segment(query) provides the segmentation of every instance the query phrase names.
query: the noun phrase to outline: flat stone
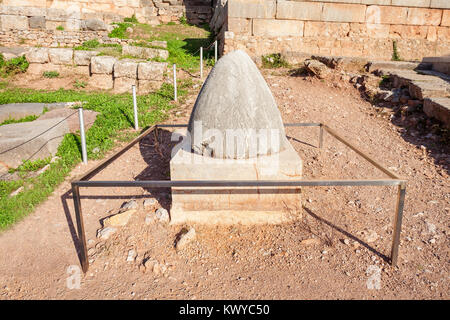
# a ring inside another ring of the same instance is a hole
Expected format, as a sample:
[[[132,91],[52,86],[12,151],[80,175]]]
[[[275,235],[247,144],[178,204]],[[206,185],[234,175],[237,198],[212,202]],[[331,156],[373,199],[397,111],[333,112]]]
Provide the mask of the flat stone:
[[[66,119],[69,129],[70,133],[75,133],[80,130],[78,112],[76,115],[69,117],[72,114],[78,111],[70,108],[59,108],[57,109],[51,110],[47,112],[37,119],[42,120],[64,117],[63,118],[70,117]],[[94,111],[85,109],[83,111],[84,123],[86,131],[93,125],[99,113]]]
[[[140,62],[138,65],[138,69],[137,71],[139,80],[157,80],[159,81],[163,80],[163,75],[166,70],[167,70],[167,66],[168,64],[164,62]]]
[[[107,56],[95,56],[91,58],[91,72],[94,74],[112,74],[113,72],[114,64],[116,63],[117,59],[113,57]]]
[[[107,26],[106,25],[102,20],[96,19],[88,19],[84,21],[84,25],[83,26],[86,30],[97,31],[103,31],[107,30]]]
[[[169,214],[167,210],[163,208],[160,208],[156,210],[155,214],[158,220],[163,223],[168,223],[170,220]]]
[[[106,240],[117,231],[117,228],[111,227],[108,227],[98,230],[97,234],[97,238],[101,239],[102,240]]]
[[[92,74],[90,78],[89,79],[89,85],[99,89],[105,90],[109,90],[113,88],[114,84],[112,74]]]
[[[438,98],[434,97],[432,98],[425,98],[424,100],[423,111],[430,117],[436,118],[444,124],[448,128],[450,128],[450,98]]]
[[[169,55],[168,51],[163,49],[149,48],[137,46],[128,45],[124,45],[122,49],[122,53],[125,55],[130,55],[134,57],[146,59],[160,58],[166,60],[169,56]]]
[[[46,21],[45,16],[33,16],[29,18],[29,25],[30,29],[45,29],[46,25]]]
[[[25,55],[26,58],[29,63],[47,63],[49,60],[49,53],[48,48],[31,48]]]
[[[132,209],[116,214],[102,220],[103,226],[108,227],[110,226],[115,227],[119,227],[124,226],[128,223],[130,219],[134,214],[138,210]]]
[[[138,209],[139,206],[136,200],[131,200],[127,202],[125,202],[123,203],[119,211],[120,212],[122,212],[133,209]]]
[[[412,97],[417,99],[422,100],[426,98],[437,97],[445,97],[450,96],[450,85],[449,87],[444,83],[437,81],[439,79],[434,79],[430,81],[411,81],[409,85],[409,92]]]
[[[122,77],[127,77],[132,79],[136,79],[137,77],[137,72],[138,64],[137,62],[130,59],[124,59],[117,61],[114,65],[114,76],[115,78]]]
[[[71,64],[73,63],[72,58],[73,60],[73,51],[72,49],[64,48],[50,48],[49,51],[49,56],[50,62],[57,65],[66,64]]]
[[[74,64],[80,66],[89,66],[91,62],[91,58],[98,55],[99,52],[97,51],[78,50],[74,50]]]
[[[187,232],[182,234],[179,238],[177,242],[176,243],[176,247],[175,245],[176,250],[182,250],[190,243],[196,238],[196,232],[194,228],[192,228],[187,231]]]
[[[0,165],[10,167],[10,168],[19,166],[23,160],[28,159],[32,160],[45,158],[55,154],[59,145],[65,134],[69,132],[67,122],[62,118],[56,118],[47,120],[36,120],[31,122],[17,123],[0,126]]]
[[[225,55],[217,62],[204,83],[195,103],[189,123],[188,130],[191,136],[191,147],[195,153],[216,158],[235,159],[241,159],[250,158],[262,155],[274,154],[288,147],[289,143],[286,138],[282,120],[274,98],[267,84],[251,58],[244,51],[238,50]],[[258,139],[258,135],[264,135],[267,141],[265,143]]]
[[[329,68],[323,63],[317,60],[310,59],[306,59],[308,60],[305,60],[304,64],[308,71],[309,71],[315,75],[320,79],[322,79],[327,76],[330,72]]]
[[[0,105],[0,123],[8,119],[14,119],[18,120],[27,116],[34,115],[38,116],[42,114],[45,108],[49,110],[61,109],[69,105],[66,103],[48,103],[50,104],[42,103],[14,103],[10,104]]]
[[[145,199],[143,203],[143,207],[146,208],[151,207],[157,204],[157,203],[156,199],[152,198],[148,198],[150,199]]]

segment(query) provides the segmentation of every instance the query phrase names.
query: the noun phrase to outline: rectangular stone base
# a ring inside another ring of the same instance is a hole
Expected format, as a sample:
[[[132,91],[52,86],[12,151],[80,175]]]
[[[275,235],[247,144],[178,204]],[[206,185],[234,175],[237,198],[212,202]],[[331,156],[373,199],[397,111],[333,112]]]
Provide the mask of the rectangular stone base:
[[[191,222],[210,224],[256,224],[267,223],[274,224],[290,221],[298,217],[301,213],[301,187],[203,187],[199,188],[173,187],[172,192],[171,223],[176,224]],[[189,146],[178,150],[170,162],[171,180],[299,180],[302,176],[302,161],[290,144],[289,147],[278,154],[243,160],[219,159],[194,154],[189,151]]]

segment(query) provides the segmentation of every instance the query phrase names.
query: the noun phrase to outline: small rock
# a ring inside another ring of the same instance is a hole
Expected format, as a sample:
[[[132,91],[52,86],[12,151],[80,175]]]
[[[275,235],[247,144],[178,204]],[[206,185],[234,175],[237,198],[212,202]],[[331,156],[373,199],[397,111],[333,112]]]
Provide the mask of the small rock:
[[[349,239],[344,239],[343,242],[344,244],[349,245],[350,243]]]
[[[20,187],[14,191],[8,196],[13,197],[17,195],[24,190],[24,187],[22,186]]]
[[[156,213],[155,213],[158,220],[163,223],[168,223],[170,220],[170,218],[167,210],[163,208],[160,208],[156,210]]]
[[[127,27],[126,30],[127,33],[132,33],[134,31],[133,28],[129,27]]]
[[[146,208],[156,205],[157,202],[155,198],[148,198],[150,199],[145,199],[143,203],[143,207]]]
[[[119,209],[119,213],[122,212],[132,209],[138,209],[138,204],[136,200],[132,200],[127,202],[126,202],[122,204],[121,208]]]
[[[100,148],[99,147],[95,147],[92,151],[94,153],[99,153],[100,152]]]
[[[316,238],[312,238],[310,239],[306,239],[301,241],[301,244],[304,245],[315,245],[320,244],[320,239]]]
[[[132,249],[128,251],[127,262],[134,262],[137,255],[135,250],[133,249]]]
[[[131,217],[136,211],[136,210],[132,209],[134,210],[129,210],[124,212],[113,215],[107,218],[103,219],[102,224],[103,222],[103,226],[111,226],[115,227],[124,226],[128,223]]]
[[[102,240],[106,240],[113,234],[117,231],[117,229],[113,227],[108,227],[98,230],[97,234],[97,238],[101,239]]]
[[[374,242],[379,238],[378,234],[374,231],[373,230],[369,230],[366,234],[366,237],[365,238],[368,243],[370,243]]]
[[[428,232],[431,234],[435,234],[436,232],[436,226],[433,224],[429,222],[426,222]]]
[[[183,249],[191,242],[196,238],[196,232],[194,228],[191,228],[190,230],[180,236],[175,246],[176,250],[181,250]]]
[[[433,238],[428,241],[431,245],[432,244],[436,243],[436,239]]]
[[[148,225],[152,224],[152,223],[154,220],[151,214],[147,214],[145,218],[145,224]]]

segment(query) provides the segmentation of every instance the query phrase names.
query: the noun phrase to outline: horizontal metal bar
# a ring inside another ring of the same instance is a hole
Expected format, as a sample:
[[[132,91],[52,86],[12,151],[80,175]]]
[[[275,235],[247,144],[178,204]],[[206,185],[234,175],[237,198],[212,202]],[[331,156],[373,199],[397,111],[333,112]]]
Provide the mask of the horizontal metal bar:
[[[153,187],[157,188],[180,187],[271,187],[275,186],[282,187],[311,186],[387,186],[400,185],[404,183],[404,180],[397,180],[389,179],[385,180],[381,179],[369,179],[367,180],[283,180],[199,180],[153,180],[131,181],[73,181],[72,184],[81,187]]]
[[[76,181],[83,180],[87,180],[89,179],[96,174],[101,170],[128,150],[134,145],[141,140],[156,128],[155,127],[154,125],[146,130],[137,137],[134,139],[124,147],[109,157],[102,161],[97,165],[79,177],[73,180],[73,181],[78,180]]]
[[[321,123],[284,123],[283,125],[286,127],[304,127],[321,126]],[[157,127],[162,128],[171,128],[184,127],[188,127],[188,124],[158,124]]]
[[[338,140],[350,148],[377,168],[393,179],[397,179],[401,180],[401,178],[397,175],[383,166],[360,150],[355,146],[346,140],[342,137],[335,131],[326,125],[323,124],[323,128],[330,134]]]

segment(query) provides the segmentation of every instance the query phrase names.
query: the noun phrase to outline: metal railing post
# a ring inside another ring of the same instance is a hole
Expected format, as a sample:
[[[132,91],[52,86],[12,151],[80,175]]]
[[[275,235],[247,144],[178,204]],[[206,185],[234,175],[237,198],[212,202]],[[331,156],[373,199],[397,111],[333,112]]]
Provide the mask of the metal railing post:
[[[77,228],[79,243],[81,246],[81,257],[80,257],[82,269],[85,274],[88,271],[89,265],[87,249],[83,218],[82,215],[80,198],[79,187],[72,184],[72,193],[74,204],[75,213],[77,224]]]
[[[203,47],[200,47],[200,78],[203,79]]]
[[[82,107],[78,109],[79,113],[79,118],[80,132],[81,142],[82,160],[85,165],[86,164],[88,163],[87,156],[86,145],[86,141],[84,123],[83,109]]]
[[[176,69],[176,64],[173,64],[173,77],[174,93],[174,100],[176,103],[177,99],[177,86]]]
[[[398,187],[396,210],[394,221],[393,238],[391,252],[391,262],[392,266],[396,266],[398,261],[398,257],[400,241],[401,229],[403,214],[404,203],[406,191],[406,184],[402,182]]]

